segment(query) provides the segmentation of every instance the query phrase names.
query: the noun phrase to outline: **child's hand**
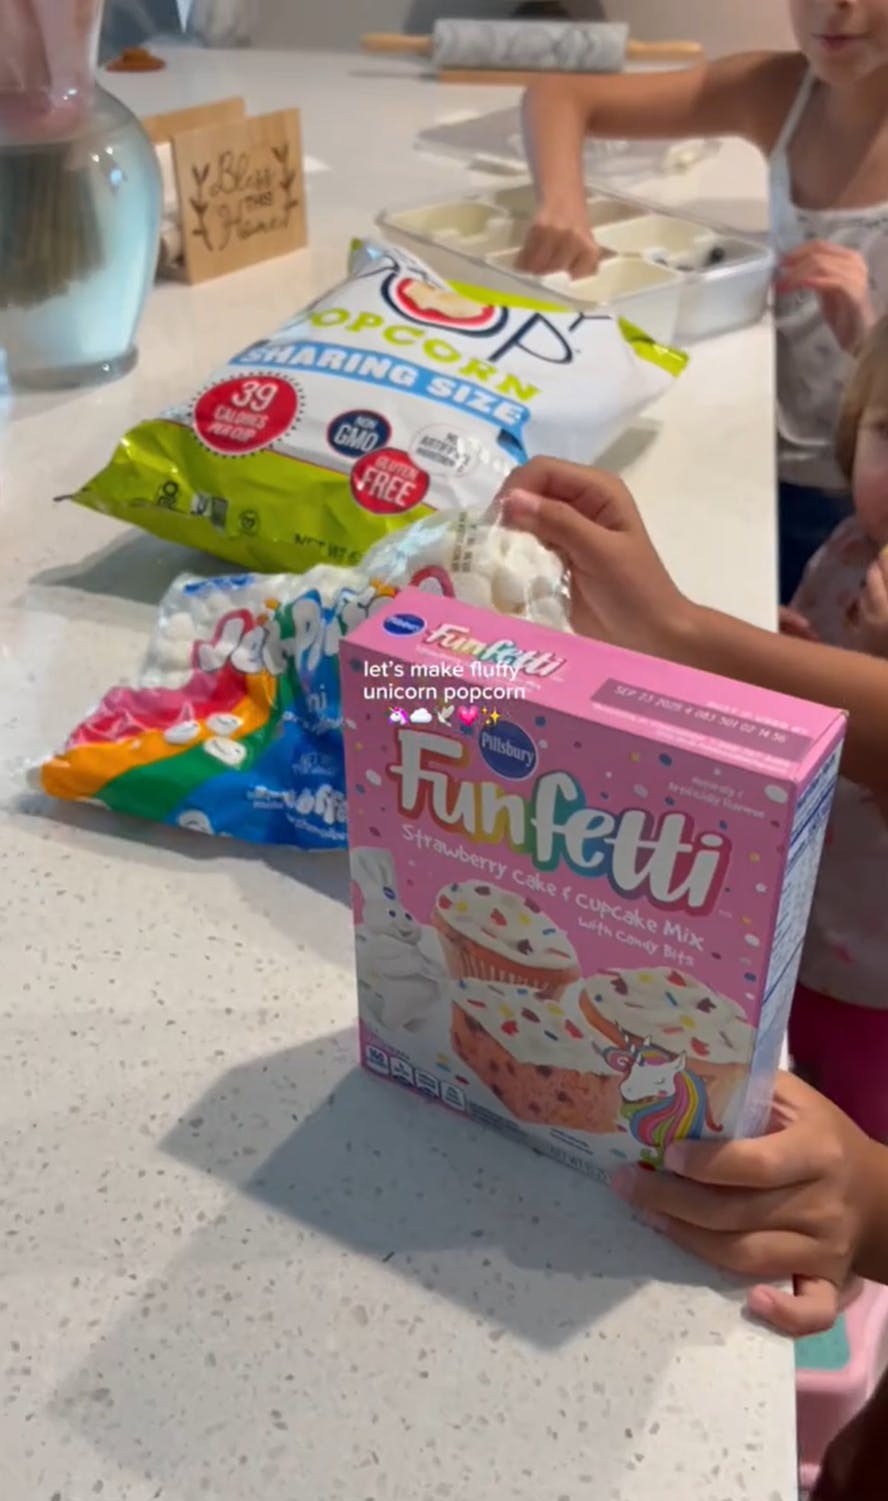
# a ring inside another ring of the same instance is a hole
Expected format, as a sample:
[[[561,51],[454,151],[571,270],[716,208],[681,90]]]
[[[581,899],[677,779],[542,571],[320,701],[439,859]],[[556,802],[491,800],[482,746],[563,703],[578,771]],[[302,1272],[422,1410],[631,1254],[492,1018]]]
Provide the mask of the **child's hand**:
[[[841,348],[853,356],[858,352],[875,321],[875,314],[870,294],[869,270],[866,262],[859,252],[840,245],[822,241],[812,241],[788,253],[781,262],[776,283],[778,293],[785,295],[804,290],[817,292],[824,318]]]
[[[819,637],[811,624],[799,611],[786,607],[781,607],[779,613],[779,629],[781,634],[813,642],[819,641]]]
[[[770,1134],[757,1139],[721,1143],[683,1142],[667,1150],[666,1163],[673,1175],[623,1168],[614,1185],[620,1196],[652,1217],[654,1225],[678,1244],[718,1266],[750,1279],[795,1279],[795,1294],[762,1284],[752,1288],[747,1303],[752,1314],[796,1337],[830,1328],[839,1310],[841,1290],[870,1234],[869,1205],[879,1191],[879,1178],[873,1171],[873,1153],[880,1151],[853,1123],[823,1097],[792,1075],[780,1074],[775,1092]]]
[[[570,563],[572,592],[572,621],[578,633],[654,655],[668,657],[671,632],[681,629],[694,610],[673,582],[650,540],[632,497],[620,479],[603,471],[540,457],[512,473],[501,494],[505,523],[531,533],[563,555]]]
[[[888,656],[888,559],[884,552],[869,568],[859,602],[856,633],[858,649],[873,655],[883,657]]]
[[[567,271],[573,280],[594,274],[601,258],[601,252],[588,225],[584,205],[580,214],[557,214],[541,209],[530,228],[515,266],[517,270],[542,275],[560,271]]]

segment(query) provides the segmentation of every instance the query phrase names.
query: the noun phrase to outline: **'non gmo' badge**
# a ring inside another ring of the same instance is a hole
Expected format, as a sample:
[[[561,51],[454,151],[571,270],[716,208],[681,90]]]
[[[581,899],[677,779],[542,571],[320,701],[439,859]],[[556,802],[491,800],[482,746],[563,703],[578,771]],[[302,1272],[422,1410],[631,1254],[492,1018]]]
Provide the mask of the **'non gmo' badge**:
[[[327,427],[327,442],[333,450],[343,456],[357,459],[386,445],[391,437],[391,426],[384,417],[371,411],[357,410],[339,414]]]

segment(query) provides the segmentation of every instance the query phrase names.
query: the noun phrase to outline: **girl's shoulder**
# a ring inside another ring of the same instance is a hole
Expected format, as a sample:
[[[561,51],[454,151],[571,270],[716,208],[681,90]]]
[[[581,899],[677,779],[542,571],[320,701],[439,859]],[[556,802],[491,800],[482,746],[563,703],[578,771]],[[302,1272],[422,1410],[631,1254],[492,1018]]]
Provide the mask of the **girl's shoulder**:
[[[749,135],[766,155],[770,156],[779,141],[785,124],[801,91],[805,86],[809,70],[808,61],[802,52],[786,52],[749,54],[747,81],[749,91]]]

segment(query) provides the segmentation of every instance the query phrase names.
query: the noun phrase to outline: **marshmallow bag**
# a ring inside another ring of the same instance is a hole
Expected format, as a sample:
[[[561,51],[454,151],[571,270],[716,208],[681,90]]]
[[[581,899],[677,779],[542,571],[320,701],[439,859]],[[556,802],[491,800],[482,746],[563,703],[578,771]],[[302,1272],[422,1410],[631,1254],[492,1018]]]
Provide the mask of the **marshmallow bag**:
[[[378,539],[435,511],[482,510],[512,467],[539,453],[588,463],[683,370],[686,359],[602,311],[589,314],[447,284],[403,251],[368,243],[354,248],[349,278],[269,337],[242,351],[187,399],[125,434],[109,464],[74,496],[78,502],[249,569],[300,573],[319,563],[354,566]]]
[[[71,735],[64,749],[34,772],[32,784],[58,799],[95,802],[114,811],[210,834],[316,850],[346,846],[346,800],[338,649],[340,640],[408,584],[568,631],[569,593],[561,561],[529,535],[507,530],[489,515],[481,519],[461,512],[430,516],[378,543],[358,567],[347,569],[321,564],[302,576],[249,574],[212,579],[183,576],[167,591],[137,684],[115,687]]]

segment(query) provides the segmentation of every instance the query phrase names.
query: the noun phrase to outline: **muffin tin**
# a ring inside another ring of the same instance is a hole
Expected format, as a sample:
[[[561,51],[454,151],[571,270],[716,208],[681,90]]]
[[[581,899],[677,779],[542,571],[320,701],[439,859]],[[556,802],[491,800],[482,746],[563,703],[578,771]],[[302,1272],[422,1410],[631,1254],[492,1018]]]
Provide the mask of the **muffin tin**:
[[[690,343],[757,322],[765,311],[774,264],[771,252],[761,243],[684,216],[676,216],[625,195],[594,193],[587,200],[588,220],[603,254],[596,274],[573,281],[565,271],[539,277],[518,270],[516,264],[535,209],[533,185],[525,182],[480,195],[381,213],[377,222],[387,239],[409,250],[444,278],[512,295],[539,296],[586,311],[600,306],[626,318],[662,342]]]

